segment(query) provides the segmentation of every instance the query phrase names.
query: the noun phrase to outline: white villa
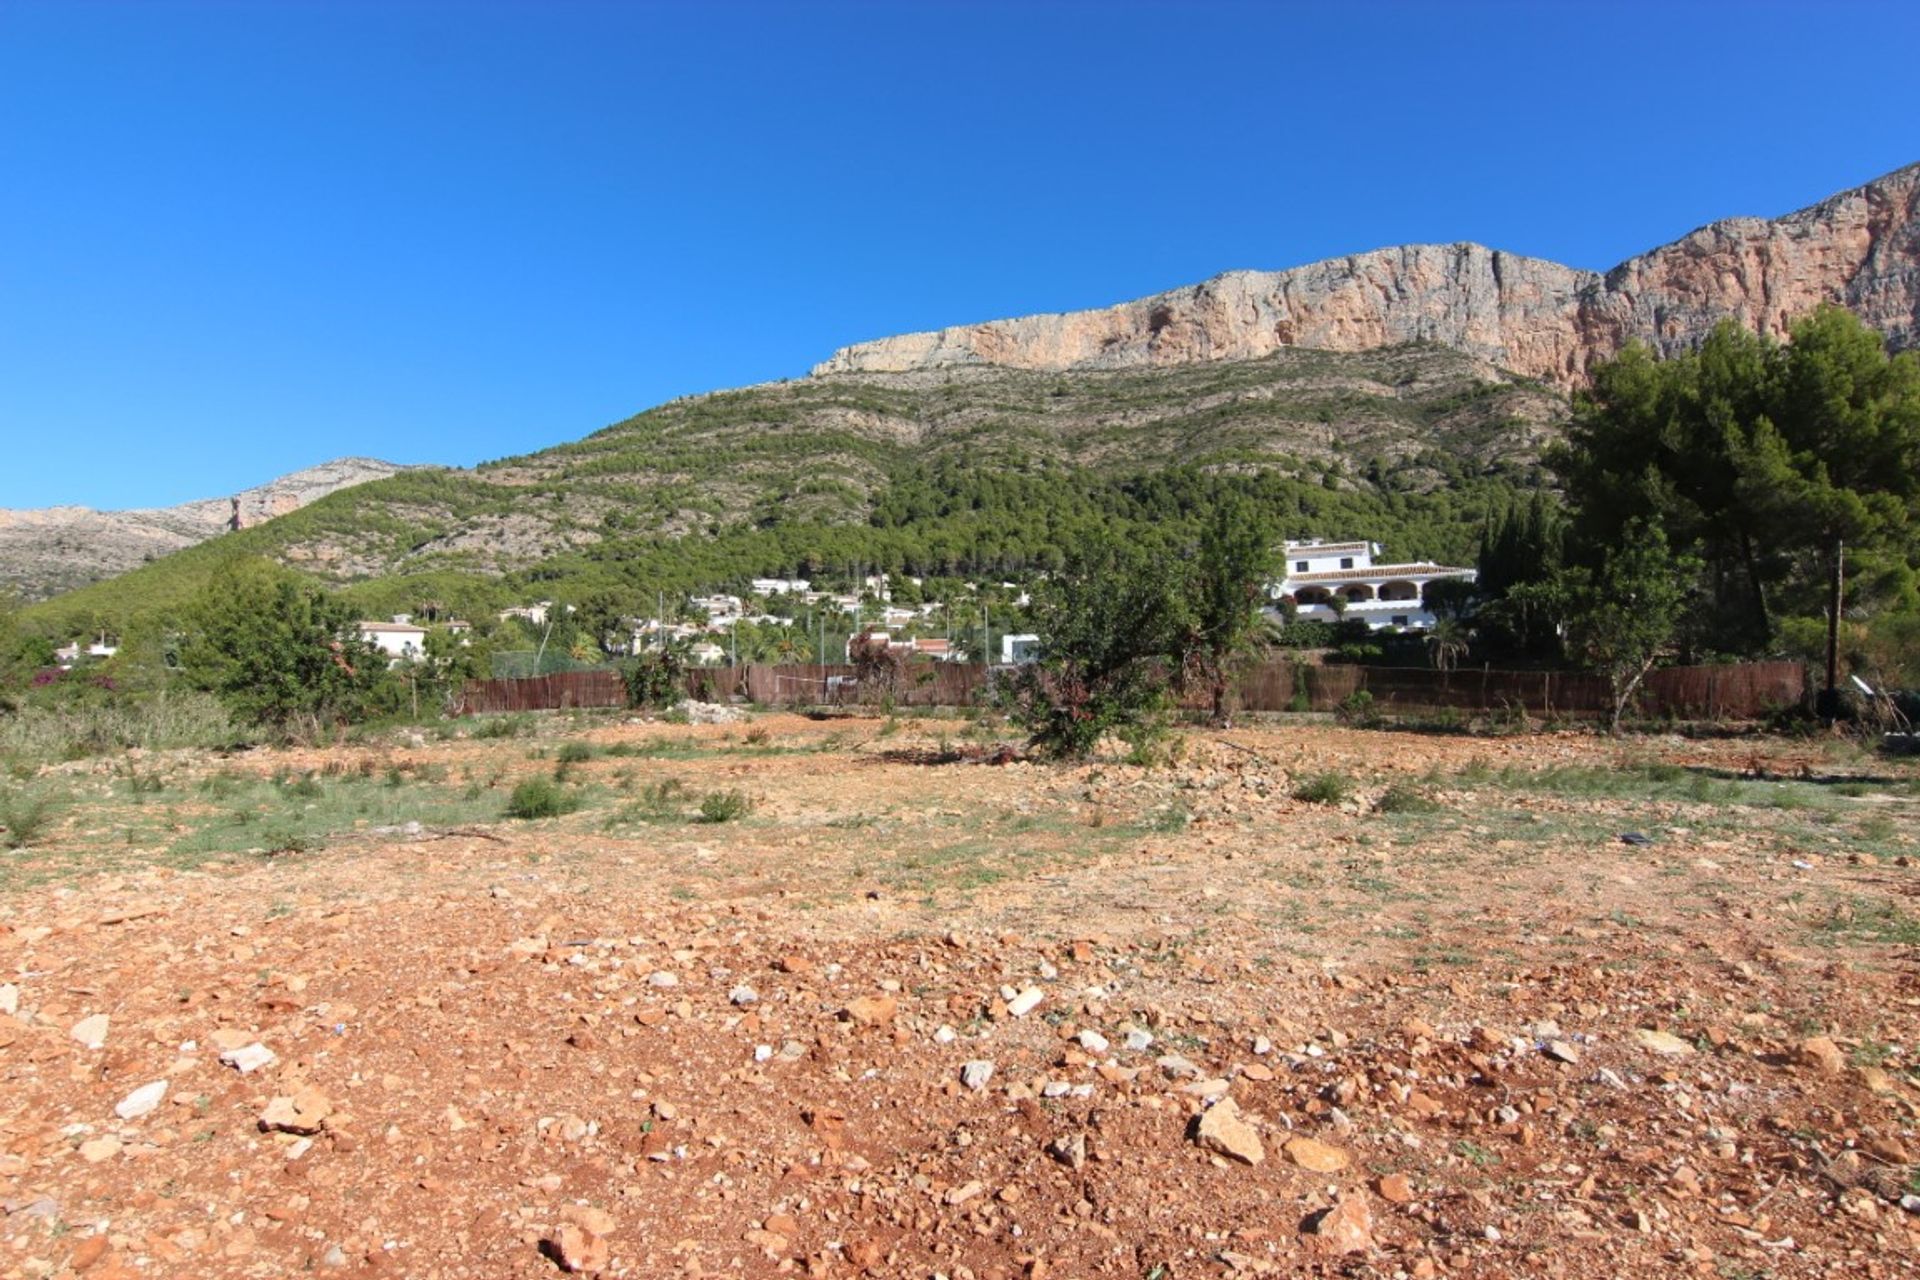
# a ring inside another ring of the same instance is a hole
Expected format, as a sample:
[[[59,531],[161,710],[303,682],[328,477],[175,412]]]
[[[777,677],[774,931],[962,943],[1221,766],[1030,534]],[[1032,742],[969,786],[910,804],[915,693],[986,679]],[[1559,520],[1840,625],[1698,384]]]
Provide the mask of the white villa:
[[[1445,579],[1475,580],[1476,570],[1430,563],[1374,564],[1380,546],[1367,541],[1333,543],[1310,540],[1284,543],[1286,578],[1267,587],[1273,602],[1291,602],[1302,619],[1335,621],[1343,617],[1365,620],[1371,629],[1430,629],[1437,620],[1422,602],[1427,583]],[[1337,597],[1344,605],[1337,613],[1331,602]]]
[[[425,628],[412,623],[409,615],[396,615],[390,622],[362,621],[357,624],[361,637],[380,651],[396,661],[420,656],[424,652]]]

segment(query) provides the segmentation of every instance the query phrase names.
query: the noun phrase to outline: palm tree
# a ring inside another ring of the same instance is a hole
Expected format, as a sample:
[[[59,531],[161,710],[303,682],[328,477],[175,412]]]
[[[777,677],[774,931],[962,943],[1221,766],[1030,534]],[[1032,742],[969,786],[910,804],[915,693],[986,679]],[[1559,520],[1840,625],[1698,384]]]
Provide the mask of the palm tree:
[[[1438,618],[1425,639],[1437,671],[1450,671],[1467,651],[1470,637],[1464,624],[1455,617]]]

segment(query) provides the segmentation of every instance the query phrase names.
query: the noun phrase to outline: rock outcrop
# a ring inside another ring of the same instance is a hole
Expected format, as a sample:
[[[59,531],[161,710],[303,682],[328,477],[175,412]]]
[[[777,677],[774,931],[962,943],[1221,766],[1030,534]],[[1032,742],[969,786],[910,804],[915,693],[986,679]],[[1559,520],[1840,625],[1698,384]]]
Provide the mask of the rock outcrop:
[[[236,512],[245,528],[299,508],[337,490],[391,475],[409,468],[373,459],[346,457],[306,468],[229,497],[202,499],[167,508],[102,511],[75,506],[20,510],[0,509],[0,587],[10,587],[29,599],[41,598],[133,569],[148,560],[198,543],[227,530]]]
[[[1566,385],[1579,381],[1591,364],[1636,337],[1669,352],[1697,342],[1718,320],[1729,317],[1776,335],[1823,301],[1844,304],[1902,348],[1920,343],[1920,169],[1916,164],[1777,220],[1741,218],[1715,223],[1600,275],[1472,244],[1401,246],[1274,272],[1234,271],[1193,286],[1099,310],[997,321],[883,339],[843,348],[813,370],[814,375],[896,372],[962,365],[993,365],[1035,370],[1119,368],[1256,358],[1290,346],[1353,352],[1414,341],[1442,343],[1526,376]]]

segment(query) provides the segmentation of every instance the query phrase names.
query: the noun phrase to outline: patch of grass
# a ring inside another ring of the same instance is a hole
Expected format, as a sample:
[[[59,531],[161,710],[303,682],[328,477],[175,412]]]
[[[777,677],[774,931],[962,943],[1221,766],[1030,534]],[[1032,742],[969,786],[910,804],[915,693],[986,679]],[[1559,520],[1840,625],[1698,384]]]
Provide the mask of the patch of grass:
[[[752,798],[744,790],[731,790],[710,792],[703,796],[699,805],[699,820],[704,823],[719,824],[741,820],[753,810]]]
[[[1483,1169],[1500,1164],[1499,1157],[1494,1152],[1467,1139],[1461,1139],[1454,1144],[1454,1153],[1478,1168]]]
[[[593,745],[583,742],[573,741],[563,744],[559,749],[556,756],[557,763],[561,765],[571,765],[585,763],[594,759],[597,753]]]
[[[530,716],[522,714],[482,718],[472,732],[475,739],[501,739],[524,736],[532,732],[533,722]]]
[[[577,792],[568,790],[546,778],[535,778],[523,781],[513,789],[505,811],[507,817],[522,820],[536,820],[562,816],[582,808],[583,801]]]
[[[1892,902],[1875,902],[1856,897],[1851,897],[1835,903],[1827,919],[1816,927],[1816,931],[1831,939],[1883,945],[1920,946],[1920,920],[1908,915]]]
[[[0,827],[5,830],[0,840],[8,849],[23,849],[45,835],[55,816],[55,804],[47,793],[7,787],[0,789]]]
[[[1404,782],[1395,782],[1374,803],[1375,811],[1385,813],[1414,814],[1431,813],[1439,810],[1441,806],[1417,787]]]
[[[1339,804],[1353,793],[1352,781],[1343,774],[1336,772],[1325,772],[1305,779],[1292,790],[1291,795],[1294,800],[1304,803],[1328,805]]]
[[[683,805],[690,793],[679,779],[668,778],[647,785],[642,791],[639,799],[619,810],[607,823],[610,828],[635,823],[657,824],[685,821]]]

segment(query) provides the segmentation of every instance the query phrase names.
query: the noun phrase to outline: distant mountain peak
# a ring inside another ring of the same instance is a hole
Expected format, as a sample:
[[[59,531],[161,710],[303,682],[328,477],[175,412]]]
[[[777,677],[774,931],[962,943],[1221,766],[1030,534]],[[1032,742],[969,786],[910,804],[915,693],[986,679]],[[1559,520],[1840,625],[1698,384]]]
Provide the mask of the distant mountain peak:
[[[199,499],[169,507],[103,511],[77,506],[0,511],[0,586],[10,586],[29,599],[37,599],[121,573],[157,557],[226,532],[237,509],[242,527],[249,527],[297,509],[330,493],[413,468],[364,457],[347,457],[316,464],[230,495]]]

